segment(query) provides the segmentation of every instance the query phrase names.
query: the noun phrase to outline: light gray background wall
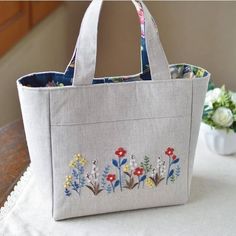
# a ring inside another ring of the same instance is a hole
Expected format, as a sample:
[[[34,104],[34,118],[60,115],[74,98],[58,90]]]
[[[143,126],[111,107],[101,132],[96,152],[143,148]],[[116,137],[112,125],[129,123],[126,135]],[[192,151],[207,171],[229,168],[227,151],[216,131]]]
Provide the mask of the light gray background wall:
[[[161,2],[151,1],[146,3],[157,22],[162,42],[170,63],[185,62],[199,65],[207,68],[212,74],[212,78],[217,85],[225,84],[230,89],[236,90],[236,76],[235,72],[236,62],[236,2]],[[63,71],[67,64],[73,49],[83,14],[89,2],[81,1],[79,2],[66,2],[50,16],[42,22],[29,34],[5,55],[0,60],[0,126],[12,121],[20,117],[20,112],[16,88],[15,81],[19,76],[35,71],[54,70]],[[97,76],[130,74],[139,72],[139,29],[138,20],[134,9],[130,2],[111,2],[105,2],[100,25],[97,71]]]

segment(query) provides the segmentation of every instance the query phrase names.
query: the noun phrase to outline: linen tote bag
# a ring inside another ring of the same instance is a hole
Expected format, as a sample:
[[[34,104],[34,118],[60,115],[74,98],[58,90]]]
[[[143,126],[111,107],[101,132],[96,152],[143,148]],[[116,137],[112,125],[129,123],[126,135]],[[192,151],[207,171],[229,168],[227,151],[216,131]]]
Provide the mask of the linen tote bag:
[[[205,95],[210,75],[205,69],[186,64],[178,64],[169,66],[159,38],[157,27],[145,5],[140,1],[133,1],[139,16],[141,28],[141,58],[142,72],[136,75],[100,78],[94,78],[96,61],[98,20],[102,4],[102,0],[93,0],[85,14],[73,56],[65,73],[53,72],[44,72],[31,74],[20,78],[17,82],[25,130],[36,186],[39,190],[42,201],[49,201],[54,219],[58,220],[73,217],[127,210],[169,205],[182,204],[188,201],[194,156]]]

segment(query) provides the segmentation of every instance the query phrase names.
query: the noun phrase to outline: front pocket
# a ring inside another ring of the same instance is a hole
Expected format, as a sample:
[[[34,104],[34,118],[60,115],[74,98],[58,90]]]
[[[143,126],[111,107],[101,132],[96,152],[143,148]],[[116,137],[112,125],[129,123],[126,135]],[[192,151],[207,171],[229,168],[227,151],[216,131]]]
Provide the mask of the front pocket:
[[[78,125],[71,124],[61,125],[52,125],[51,127],[53,170],[53,181],[54,217],[58,219],[117,211],[167,205],[178,204],[185,202],[187,198],[188,155],[189,151],[190,116],[180,117],[141,119]]]

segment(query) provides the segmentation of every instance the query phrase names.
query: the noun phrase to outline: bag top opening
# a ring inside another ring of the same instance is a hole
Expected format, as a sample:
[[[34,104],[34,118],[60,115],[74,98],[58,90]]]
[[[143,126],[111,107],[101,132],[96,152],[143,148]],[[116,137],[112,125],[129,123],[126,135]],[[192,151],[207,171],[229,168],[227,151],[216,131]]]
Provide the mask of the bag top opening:
[[[70,67],[65,74],[58,72],[50,72],[36,73],[32,74],[22,77],[19,81],[23,86],[32,87],[57,87],[72,86],[72,82],[74,71],[74,67]],[[189,79],[200,78],[205,77],[209,75],[208,71],[202,68],[195,66],[183,63],[184,64],[178,64],[170,65],[169,67],[171,74],[171,79]],[[135,81],[151,80],[151,76],[149,67],[143,72],[135,75],[123,76],[108,77],[100,78],[96,78],[93,80],[93,84],[110,83],[130,82]]]

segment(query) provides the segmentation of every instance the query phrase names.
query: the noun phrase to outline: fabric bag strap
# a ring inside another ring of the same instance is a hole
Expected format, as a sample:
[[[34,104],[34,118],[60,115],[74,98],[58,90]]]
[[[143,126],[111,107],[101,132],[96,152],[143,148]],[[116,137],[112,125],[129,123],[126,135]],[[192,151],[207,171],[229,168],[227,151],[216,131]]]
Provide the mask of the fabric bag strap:
[[[103,0],[93,0],[89,6],[86,12],[82,21],[80,32],[76,45],[75,64],[73,82],[73,86],[87,85],[92,84],[95,74],[96,63],[97,49],[97,42],[98,24]],[[142,1],[138,1],[132,0],[133,4],[141,4],[143,9],[145,22],[145,36],[147,48],[147,52],[149,60],[152,79],[156,80],[171,79],[167,60],[162,46],[159,37],[158,31],[155,23],[150,13]]]
[[[135,2],[136,11],[139,19],[140,25],[141,36],[140,45],[140,51],[141,61],[140,63],[141,67],[141,71],[142,75],[144,72],[147,76],[147,70],[149,70],[148,74],[150,74],[149,62],[147,54],[146,46],[145,33],[145,22],[142,5],[138,2]],[[75,48],[71,59],[64,73],[67,77],[72,79],[73,78],[74,70],[74,65],[76,52],[76,48]],[[151,77],[150,75],[149,77]]]

